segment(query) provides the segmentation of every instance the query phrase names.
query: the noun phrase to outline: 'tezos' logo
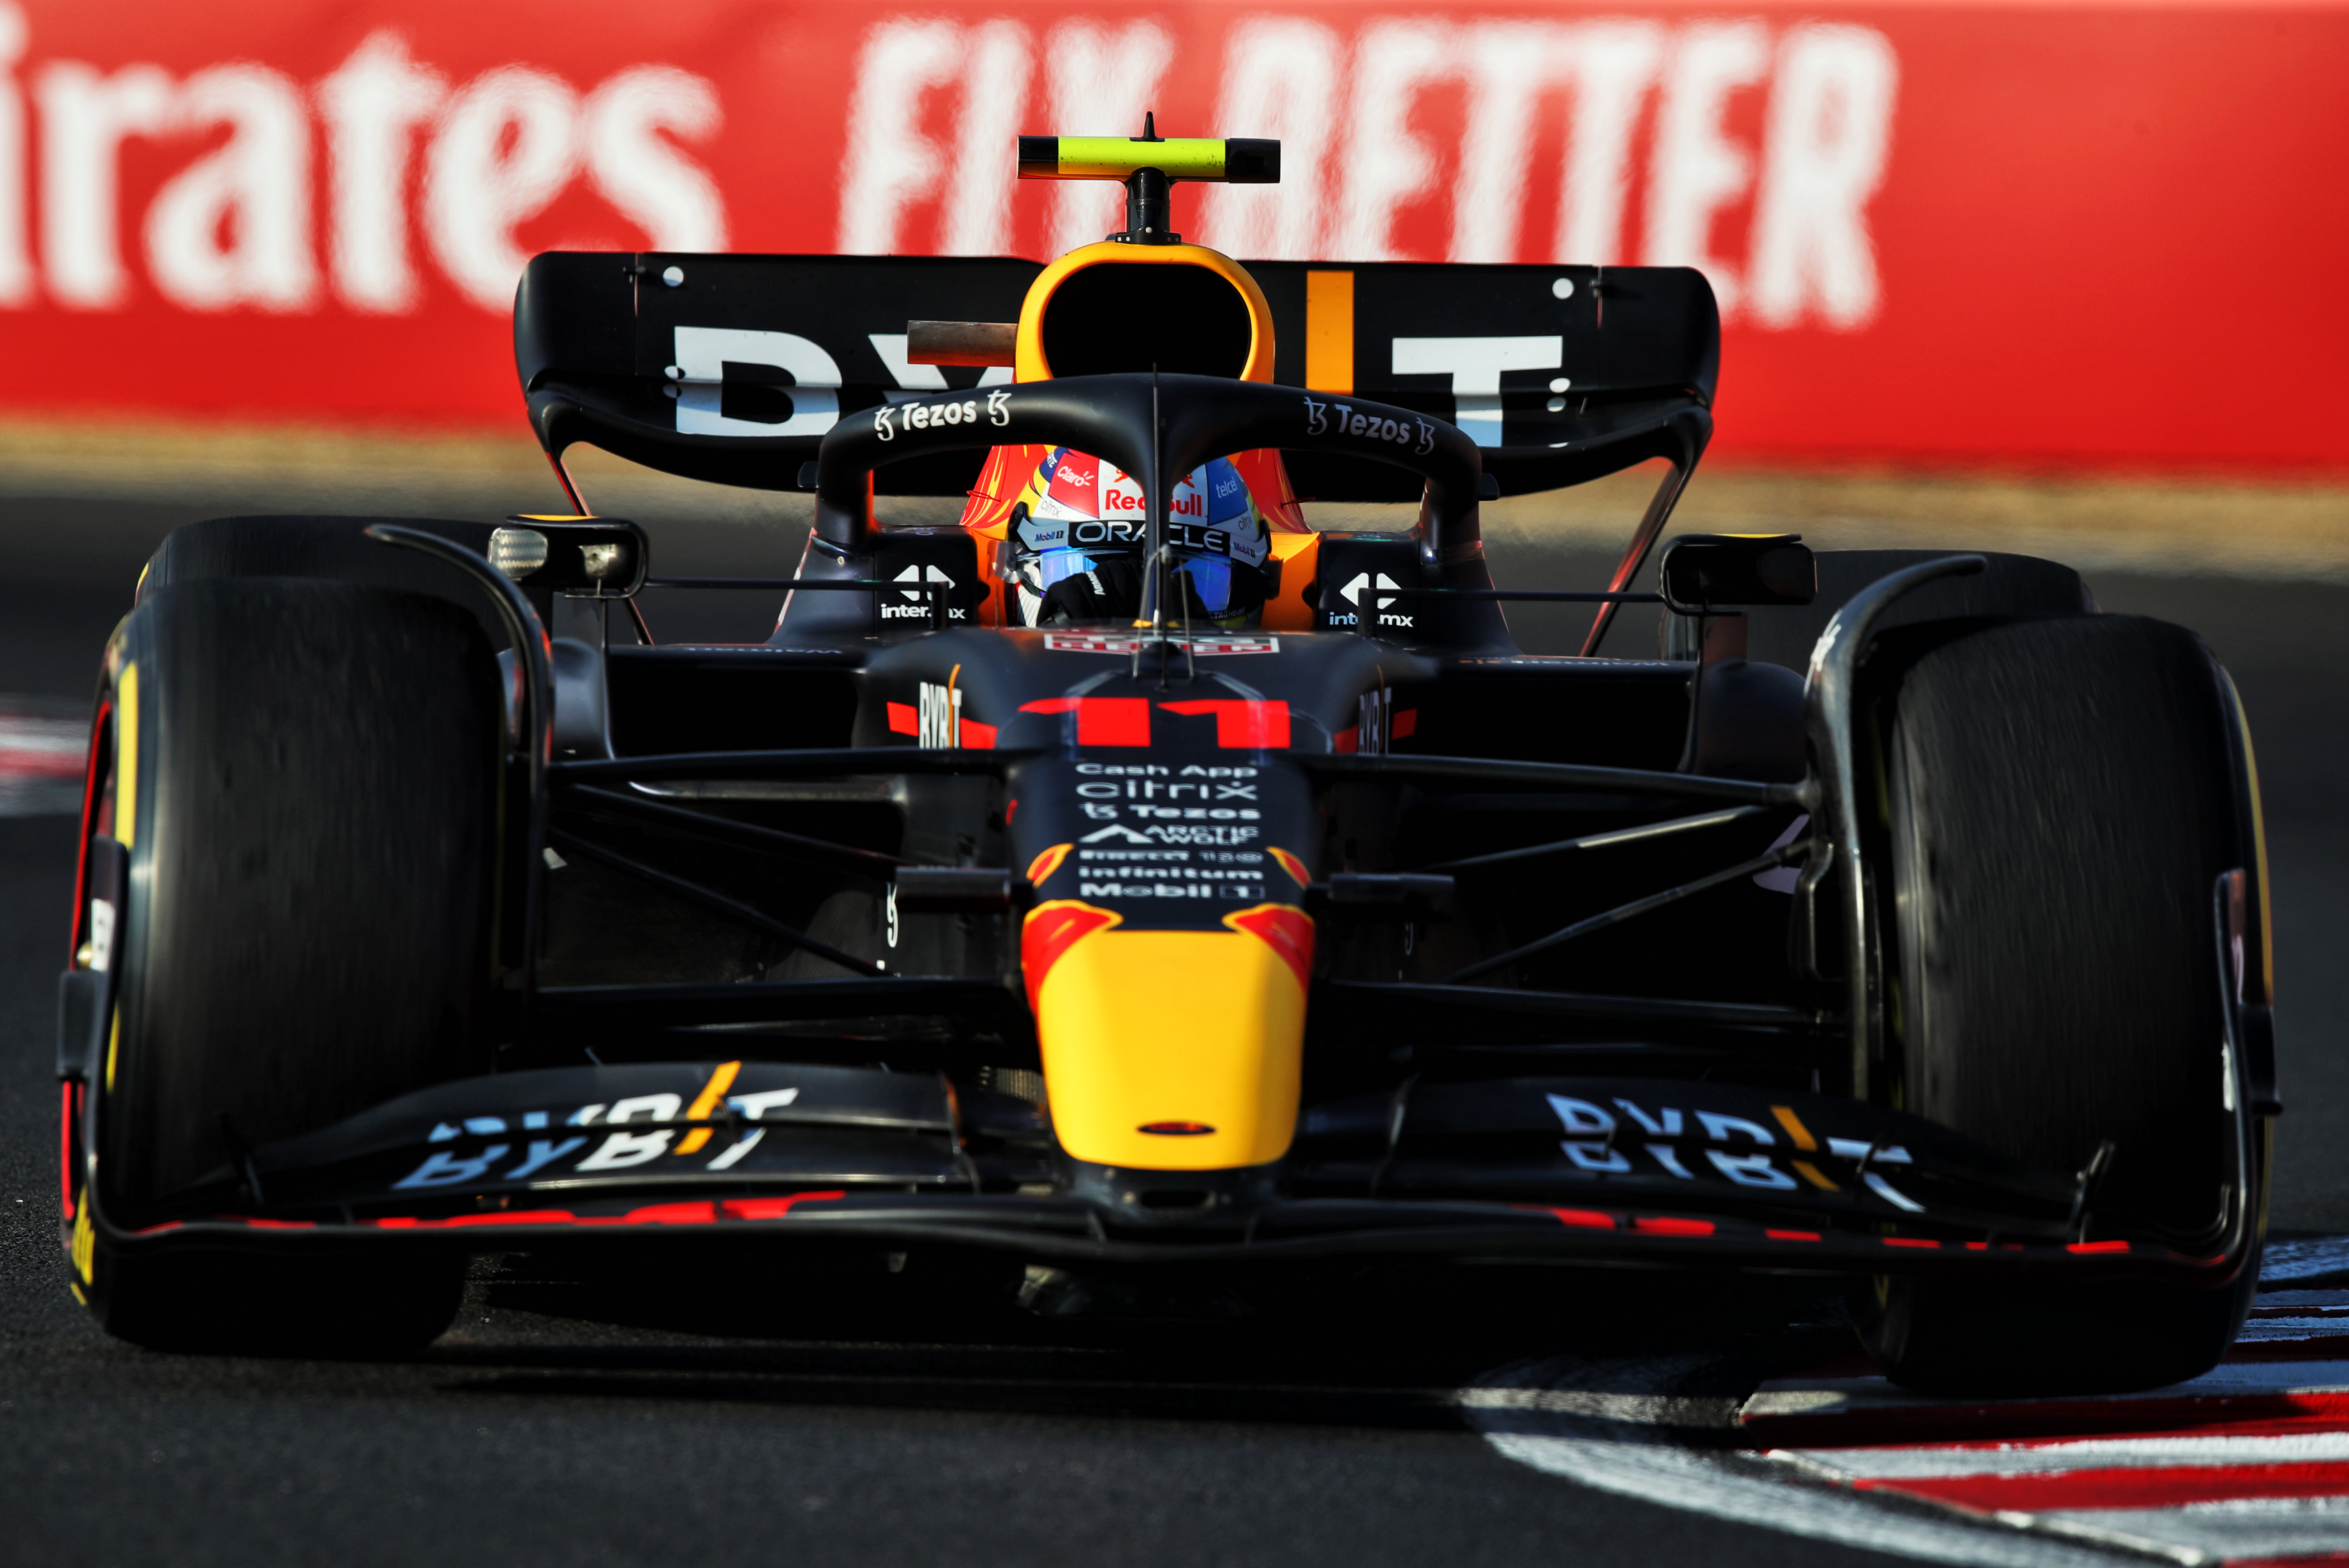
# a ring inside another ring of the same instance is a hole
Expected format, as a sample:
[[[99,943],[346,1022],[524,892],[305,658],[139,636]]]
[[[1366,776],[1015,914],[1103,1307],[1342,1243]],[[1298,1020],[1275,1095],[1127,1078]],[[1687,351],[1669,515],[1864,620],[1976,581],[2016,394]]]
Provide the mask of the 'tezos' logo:
[[[959,424],[978,422],[980,416],[979,405],[975,399],[958,402],[930,403],[910,402],[900,409],[905,427],[912,430],[947,427]]]
[[[1416,417],[1407,421],[1361,413],[1342,403],[1335,407],[1337,427],[1340,433],[1405,446],[1423,455],[1432,451],[1434,425],[1426,419]]]
[[[1423,456],[1433,451],[1435,424],[1426,418],[1415,415],[1407,421],[1361,414],[1344,403],[1334,404],[1336,433],[1398,444]],[[1307,412],[1307,433],[1313,435],[1331,434],[1331,404],[1307,398],[1302,400]]]
[[[1386,574],[1361,573],[1340,588],[1340,596],[1356,609],[1354,614],[1332,611],[1327,616],[1330,626],[1360,626],[1363,615],[1370,613],[1362,602],[1365,593],[1397,589],[1402,586]],[[1410,628],[1415,626],[1413,617],[1383,607],[1383,604],[1376,610],[1375,625]],[[1384,604],[1396,603],[1390,598]]]
[[[879,441],[893,441],[898,432],[893,416],[910,431],[985,421],[999,428],[1009,422],[1009,391],[999,389],[988,392],[983,411],[977,400],[940,402],[911,402],[899,407],[885,404],[874,412],[874,429]]]

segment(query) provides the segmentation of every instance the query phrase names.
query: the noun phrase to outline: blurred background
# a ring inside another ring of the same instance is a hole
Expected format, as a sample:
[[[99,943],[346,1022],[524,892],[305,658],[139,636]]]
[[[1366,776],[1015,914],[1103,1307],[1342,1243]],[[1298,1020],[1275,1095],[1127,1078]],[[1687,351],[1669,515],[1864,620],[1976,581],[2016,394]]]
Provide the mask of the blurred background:
[[[1013,254],[1041,258],[1118,226],[1114,188],[1014,182],[1017,133],[1166,133],[1279,137],[1282,185],[1177,189],[1175,227],[1240,257],[1695,265],[1712,278],[1726,323],[1716,442],[1677,517],[1682,527],[1793,530],[1820,547],[1961,545],[2031,552],[2081,566],[2105,604],[2195,626],[2235,670],[2259,736],[2274,864],[2286,1102],[2275,1220],[2286,1229],[2349,1231],[2349,1079],[2337,1022],[2349,1016],[2349,680],[2339,650],[2349,614],[2349,5],[2332,4],[1523,5],[1174,0],[1149,5],[931,2],[911,9],[761,0],[0,0],[0,533],[13,588],[0,615],[0,846],[8,863],[11,1028],[42,1036],[95,662],[154,544],[178,523],[227,512],[314,511],[484,516],[564,504],[523,421],[509,332],[513,284],[527,255],[546,248]],[[584,452],[574,468],[592,505],[646,524],[663,572],[787,574],[805,535],[804,498],[694,485]],[[1512,498],[1487,512],[1495,573],[1510,587],[1593,587],[1619,552],[1647,484],[1634,474],[1558,496]],[[763,637],[774,607],[650,597],[647,615],[663,640]],[[1512,611],[1529,647],[1566,649],[1581,622]]]

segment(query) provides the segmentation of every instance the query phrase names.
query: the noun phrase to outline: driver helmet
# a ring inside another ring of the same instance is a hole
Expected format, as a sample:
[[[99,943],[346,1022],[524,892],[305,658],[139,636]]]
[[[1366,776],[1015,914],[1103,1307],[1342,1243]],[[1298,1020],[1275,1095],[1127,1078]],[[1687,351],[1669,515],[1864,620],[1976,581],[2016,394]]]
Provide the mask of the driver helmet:
[[[1106,461],[1061,446],[1050,452],[1028,483],[1012,512],[1009,538],[1024,623],[1134,617],[1139,611],[1146,551],[1147,505],[1143,484]],[[1173,489],[1166,535],[1173,553],[1168,616],[1178,619],[1184,609],[1220,629],[1237,629],[1252,624],[1267,596],[1270,531],[1241,475],[1229,461],[1216,458],[1185,476]]]

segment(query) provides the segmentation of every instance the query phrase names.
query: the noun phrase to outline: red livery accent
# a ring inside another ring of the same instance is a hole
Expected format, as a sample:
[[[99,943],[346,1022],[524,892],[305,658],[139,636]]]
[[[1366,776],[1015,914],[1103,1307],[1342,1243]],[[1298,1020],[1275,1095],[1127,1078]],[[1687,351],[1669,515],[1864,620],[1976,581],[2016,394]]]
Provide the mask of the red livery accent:
[[[69,963],[82,942],[89,912],[88,902],[88,845],[94,832],[112,833],[112,822],[98,824],[100,778],[98,774],[99,739],[110,734],[109,725],[112,711],[110,690],[99,701],[92,724],[91,736],[86,753],[85,782],[74,901],[67,950]]]
[[[1518,1205],[1532,1211],[1548,1213],[1567,1227],[1614,1231],[1617,1227],[1616,1217],[1600,1211],[1528,1205]]]
[[[891,732],[910,735],[919,735],[918,715],[914,705],[889,701],[885,705],[888,729]]]
[[[1937,1240],[1918,1238],[1889,1237],[1880,1238],[1885,1246],[1928,1250],[1938,1250],[1941,1244]]]
[[[2131,1250],[2131,1244],[2126,1241],[2111,1240],[2100,1241],[2070,1243],[2066,1247],[2065,1251],[2076,1254],[2125,1253]]]
[[[1796,1231],[1776,1230],[1767,1230],[1764,1234],[1768,1239],[1780,1241],[1817,1241],[1822,1240],[1822,1233]]]
[[[1636,1232],[1685,1236],[1710,1236],[1715,1233],[1717,1227],[1713,1221],[1669,1216],[1638,1216],[1633,1219],[1631,1229]]]
[[[958,741],[963,749],[994,749],[999,727],[967,719],[959,719]]]
[[[1392,716],[1390,727],[1391,739],[1398,740],[1408,738],[1415,734],[1417,713],[1417,709],[1397,711]]]
[[[715,1223],[718,1216],[714,1204],[707,1200],[669,1203],[639,1208],[615,1220],[594,1217],[584,1219],[581,1223],[611,1223],[674,1225]]]
[[[1300,987],[1309,986],[1314,942],[1314,923],[1302,910],[1291,906],[1267,904],[1224,916],[1224,924],[1258,938],[1275,948],[1295,974]]]
[[[795,1205],[802,1203],[836,1200],[846,1196],[844,1189],[807,1191],[782,1197],[723,1200],[719,1206],[729,1218],[748,1220],[781,1219],[788,1215]]]
[[[1217,722],[1217,745],[1224,749],[1287,749],[1290,743],[1290,721],[1287,701],[1277,700],[1217,699],[1160,703],[1165,711],[1189,717],[1213,713]]]
[[[574,1224],[579,1218],[568,1210],[493,1211],[437,1219],[399,1216],[384,1217],[371,1221],[376,1228],[385,1230],[446,1230],[490,1226],[532,1224]]]
[[[76,1216],[72,1165],[73,1134],[76,1119],[76,1085],[61,1084],[62,1097],[60,1121],[60,1163],[61,1194],[63,1217],[69,1221]]]
[[[1042,903],[1028,916],[1022,927],[1021,957],[1026,989],[1031,1010],[1037,1007],[1040,986],[1052,965],[1077,941],[1092,932],[1119,924],[1123,918],[1116,912],[1078,900],[1065,899]]]
[[[1064,697],[1023,703],[1020,711],[1052,714],[1072,712],[1076,715],[1078,745],[1148,747],[1151,743],[1149,700],[1137,698],[1077,698]]]
[[[1040,886],[1057,871],[1075,846],[1071,844],[1063,844],[1051,846],[1038,854],[1030,862],[1026,873],[1026,880],[1031,884]]]
[[[846,1195],[843,1189],[802,1192],[777,1198],[675,1202],[640,1207],[619,1215],[582,1215],[564,1210],[510,1210],[451,1216],[439,1219],[398,1216],[378,1219],[370,1223],[382,1230],[450,1230],[492,1226],[535,1225],[574,1225],[585,1227],[712,1224],[724,1220],[758,1220],[783,1218],[796,1203],[837,1199]],[[292,1223],[244,1219],[241,1222],[254,1226]],[[305,1229],[310,1222],[297,1222]]]

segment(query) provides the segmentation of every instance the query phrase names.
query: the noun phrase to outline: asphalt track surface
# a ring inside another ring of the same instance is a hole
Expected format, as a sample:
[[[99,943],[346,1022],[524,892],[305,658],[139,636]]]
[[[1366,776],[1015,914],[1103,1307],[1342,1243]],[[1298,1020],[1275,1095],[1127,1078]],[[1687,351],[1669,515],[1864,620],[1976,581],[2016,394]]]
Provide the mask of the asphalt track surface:
[[[598,1271],[522,1262],[477,1269],[459,1326],[419,1362],[394,1366],[156,1356],[105,1340],[69,1299],[57,1240],[52,1001],[72,879],[70,820],[0,817],[0,1562],[61,1564],[937,1563],[1247,1563],[1800,1562],[1821,1568],[1878,1553],[1620,1496],[1512,1461],[1463,1409],[1457,1391],[1558,1355],[1706,1364],[1730,1394],[1847,1345],[1834,1294],[1811,1284],[1624,1274],[1368,1279],[1267,1297],[1244,1319],[1205,1299],[1181,1321],[1048,1318],[905,1274],[776,1273],[685,1252],[645,1252]],[[2349,1065],[2335,1042],[2349,1008],[2348,670],[2339,658],[2349,587],[2103,576],[2093,582],[2106,608],[2161,615],[2199,629],[2236,673],[2260,742],[2274,883],[2284,1099],[2271,1218],[2281,1235],[2349,1232]],[[0,617],[0,693],[86,699],[98,651],[152,543],[193,508],[17,500],[0,504],[12,585]],[[1602,563],[1522,554],[1495,565],[1512,585],[1588,586]],[[669,570],[722,569],[720,541],[697,538],[665,560]],[[754,636],[675,609],[677,634]]]

